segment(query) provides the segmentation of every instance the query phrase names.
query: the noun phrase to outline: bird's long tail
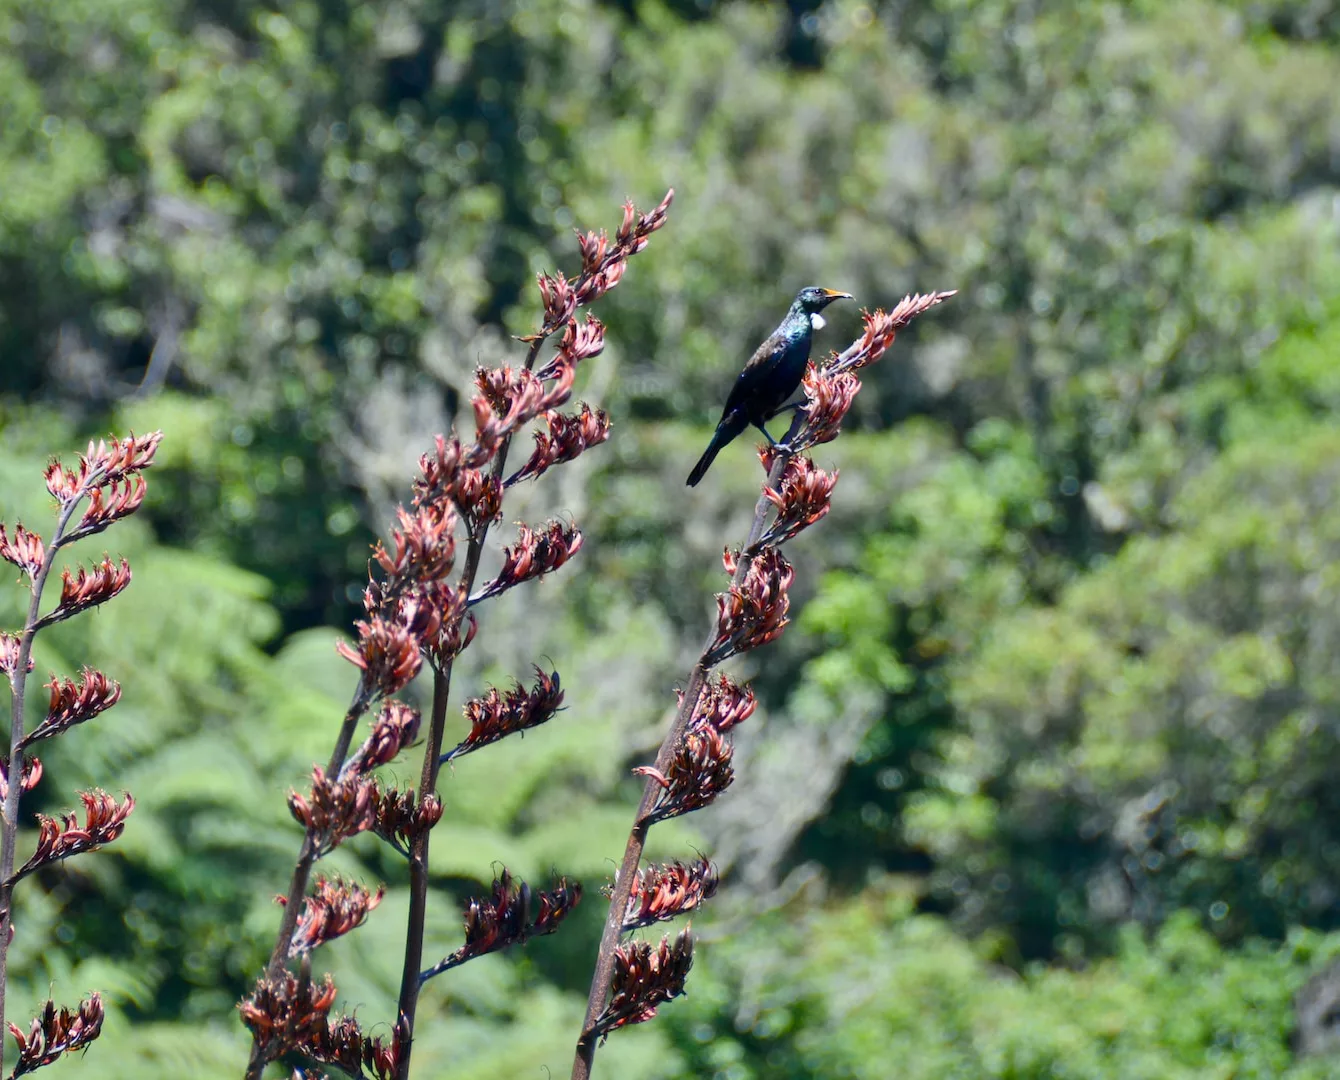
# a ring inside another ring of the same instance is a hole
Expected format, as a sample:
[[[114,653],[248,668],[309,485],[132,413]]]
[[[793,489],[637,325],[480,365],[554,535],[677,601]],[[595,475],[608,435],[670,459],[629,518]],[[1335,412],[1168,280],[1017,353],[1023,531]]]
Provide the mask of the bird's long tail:
[[[687,485],[691,487],[696,486],[703,477],[721,449],[742,433],[749,424],[744,416],[737,417],[733,415],[722,418],[708,446],[687,479]]]

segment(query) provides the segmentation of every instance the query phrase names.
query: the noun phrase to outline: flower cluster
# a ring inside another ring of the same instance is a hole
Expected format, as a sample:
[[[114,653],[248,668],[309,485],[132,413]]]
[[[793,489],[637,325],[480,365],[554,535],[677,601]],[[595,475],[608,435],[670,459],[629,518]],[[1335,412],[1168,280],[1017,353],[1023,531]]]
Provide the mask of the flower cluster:
[[[274,1061],[292,1051],[302,1049],[327,1031],[328,1014],[338,995],[333,980],[326,974],[320,984],[314,984],[305,966],[300,976],[284,970],[274,978],[264,977],[258,981],[250,996],[243,1000],[238,1007],[243,1022],[253,1034],[262,1061]]]
[[[47,716],[19,742],[20,747],[24,748],[44,739],[50,738],[92,718],[115,705],[120,698],[121,686],[100,671],[84,668],[78,684],[68,678],[63,680],[54,675],[47,685],[51,692]]]
[[[116,565],[109,557],[104,557],[101,563],[96,565],[88,572],[81,566],[76,575],[71,575],[69,568],[62,570],[62,587],[58,606],[37,622],[37,629],[43,628],[110,600],[129,585],[132,576],[130,566],[124,558]]]
[[[488,463],[492,452],[476,445],[465,449],[457,436],[446,437],[437,435],[434,452],[420,456],[420,476],[414,485],[413,502],[418,507],[445,501],[454,507],[471,526],[494,520],[501,507],[502,492],[500,483],[484,473],[482,466]]]
[[[368,737],[341,769],[341,776],[345,778],[353,774],[366,773],[390,762],[417,737],[420,724],[420,713],[407,705],[392,698],[385,701]]]
[[[29,531],[21,523],[15,526],[13,538],[9,537],[3,524],[0,524],[0,557],[23,570],[30,579],[35,578],[43,563],[46,553],[44,544],[40,536]]]
[[[70,535],[70,540],[86,537],[103,531],[116,521],[125,517],[137,510],[145,498],[147,486],[142,476],[137,475],[121,480],[113,480],[90,490],[88,507],[82,516],[78,526]]]
[[[791,455],[787,459],[776,487],[764,486],[763,494],[776,509],[774,520],[764,532],[755,548],[784,543],[823,518],[830,510],[832,493],[839,475],[837,469],[830,473],[816,467],[809,457],[801,455]]]
[[[611,426],[607,414],[602,410],[593,411],[583,403],[578,415],[566,415],[554,412],[544,414],[547,432],[536,432],[534,436],[536,445],[528,461],[504,482],[509,487],[523,480],[537,477],[555,465],[573,460],[586,450],[607,440]]]
[[[420,975],[421,981],[425,981],[471,959],[553,932],[581,900],[581,886],[561,878],[551,890],[539,892],[535,898],[526,883],[514,884],[508,871],[504,870],[493,884],[491,895],[485,898],[472,898],[464,908],[465,942],[460,948]],[[537,900],[537,909],[532,921],[532,903]]]
[[[476,429],[476,445],[491,457],[503,441],[536,417],[565,403],[570,395],[575,375],[575,365],[564,359],[560,351],[543,377],[527,369],[515,371],[507,367],[496,369],[479,368],[476,374],[476,384],[481,392],[472,400]]]
[[[804,423],[798,435],[790,441],[796,451],[835,440],[840,432],[841,424],[861,386],[860,380],[850,371],[822,371],[810,362],[802,383],[802,390],[806,398]]]
[[[715,894],[719,883],[716,870],[705,857],[689,866],[679,862],[656,864],[640,869],[632,885],[625,911],[622,929],[626,932],[678,917],[694,910]]]
[[[582,271],[576,281],[570,282],[561,274],[540,274],[537,279],[545,314],[544,325],[538,334],[524,340],[545,336],[571,320],[576,308],[590,303],[617,285],[625,271],[628,258],[646,248],[651,234],[665,225],[674,193],[672,188],[656,208],[640,216],[631,201],[625,203],[623,220],[611,245],[605,231],[578,233],[583,263]]]
[[[154,464],[154,456],[163,437],[162,431],[151,431],[146,435],[131,434],[121,440],[90,442],[87,452],[79,457],[79,469],[64,469],[58,460],[47,466],[47,489],[63,506],[73,501],[92,488],[117,482]]]
[[[890,311],[863,312],[864,332],[854,343],[824,366],[826,371],[830,373],[858,370],[876,362],[892,344],[897,332],[909,324],[913,319],[955,295],[956,289],[925,294],[909,294]]]
[[[360,1078],[369,1074],[376,1080],[391,1080],[396,1075],[403,1046],[407,1045],[408,1039],[402,1025],[397,1025],[390,1041],[364,1035],[360,1025],[353,1017],[345,1016],[318,1026],[301,1046],[303,1054],[321,1063],[334,1066],[351,1076]]]
[[[385,894],[384,885],[374,893],[355,883],[347,883],[337,877],[333,879],[317,878],[314,895],[303,898],[304,907],[290,945],[290,956],[297,956],[335,939],[360,926],[371,912],[379,905]],[[287,904],[287,898],[278,897],[280,904]]]
[[[306,832],[294,875],[294,904],[316,860],[356,833],[372,830],[410,860],[410,930],[406,939],[407,977],[401,985],[401,1016],[393,1049],[376,1050],[351,1019],[314,1024],[299,1049],[309,1058],[359,1076],[407,1069],[418,988],[428,867],[427,833],[440,819],[444,807],[436,792],[436,765],[551,719],[564,698],[557,675],[538,671],[533,689],[491,690],[464,707],[471,731],[461,744],[445,754],[441,750],[447,683],[453,661],[473,640],[478,625],[469,607],[559,568],[580,550],[583,534],[574,526],[552,521],[536,529],[523,523],[495,578],[474,587],[491,526],[502,515],[507,457],[511,442],[525,426],[543,420],[532,458],[507,482],[512,484],[573,458],[608,438],[609,418],[583,405],[572,417],[556,412],[571,396],[578,365],[604,348],[604,326],[591,315],[581,320],[578,310],[618,283],[629,258],[646,247],[650,234],[664,225],[672,193],[653,211],[640,215],[629,205],[615,239],[597,233],[581,234],[582,270],[574,280],[557,273],[539,276],[544,318],[522,365],[477,371],[469,404],[475,427],[438,437],[432,451],[422,456],[410,507],[400,509],[390,539],[376,545],[356,641],[337,647],[362,673],[328,768],[315,767],[309,793],[290,792],[289,807]],[[294,1027],[260,997],[277,994],[284,962],[324,941],[357,925],[381,897],[339,882],[324,882],[283,920],[267,979],[243,1009],[256,1038],[248,1077],[257,1080],[265,1062],[274,1060],[274,1030]],[[474,901],[467,911],[465,945],[422,978],[461,961],[554,929],[577,902],[581,888],[566,882],[535,896],[503,875],[491,898]],[[435,690],[423,787],[419,792],[385,789],[370,774],[417,738],[420,716],[391,698],[419,674],[426,660],[434,672]],[[385,702],[368,738],[350,755],[355,723],[379,700]],[[464,541],[463,569],[452,582],[459,529]],[[542,360],[541,349],[553,337],[553,353]]]
[[[380,541],[374,547],[374,558],[384,572],[388,583],[424,582],[441,580],[451,573],[454,563],[456,518],[450,504],[430,503],[416,507],[412,513],[401,507],[397,507],[398,528],[392,531],[392,550],[388,551]]]
[[[469,605],[474,605],[524,582],[544,575],[558,569],[577,553],[583,542],[582,534],[576,527],[552,520],[538,532],[523,524],[518,525],[518,542],[513,546],[504,548],[504,563],[497,576],[469,597]]]
[[[17,635],[0,631],[0,671],[7,676],[13,676],[19,667],[22,648],[22,639]],[[24,674],[32,672],[35,665],[33,659],[29,656],[25,668]]]
[[[443,764],[515,733],[522,732],[546,722],[561,708],[563,697],[559,675],[555,672],[548,674],[536,666],[536,684],[528,691],[518,683],[504,695],[492,687],[484,697],[471,699],[464,705],[464,715],[471,724],[471,730],[465,739],[441,758]]]
[[[733,783],[732,746],[717,729],[707,725],[687,731],[678,743],[671,759],[664,772],[652,766],[642,766],[632,770],[651,779],[661,788],[642,823],[649,825],[694,811],[710,804]]]
[[[714,684],[710,679],[705,683],[694,708],[689,724],[691,730],[707,725],[724,734],[749,718],[755,710],[757,702],[752,689],[741,686],[722,673]],[[682,692],[677,695],[682,706],[683,698]]]
[[[355,772],[343,778],[329,778],[321,766],[312,766],[313,783],[308,797],[291,790],[287,802],[293,817],[303,826],[316,852],[321,855],[327,854],[345,840],[373,827],[376,821],[381,792],[374,779]]]
[[[789,606],[788,591],[794,577],[794,569],[775,546],[767,546],[750,559],[742,581],[731,584],[727,592],[717,596],[718,615],[716,636],[703,657],[703,662],[710,667],[733,655],[764,645],[778,637],[787,624]],[[727,550],[722,557],[727,573],[735,575],[738,556]]]
[[[38,758],[24,755],[20,785],[22,792],[30,792],[40,781],[43,774],[43,768]],[[0,800],[7,797],[9,789],[9,763],[7,759],[0,759]]]
[[[94,992],[73,1011],[63,1006],[58,1010],[52,1000],[47,1000],[40,1015],[33,1019],[27,1033],[11,1022],[8,1027],[18,1047],[18,1060],[10,1076],[10,1080],[54,1063],[64,1054],[84,1049],[99,1037],[104,1019],[104,1008],[99,994]]]
[[[125,794],[120,804],[106,792],[94,790],[79,793],[85,812],[85,824],[80,826],[76,813],[63,814],[60,819],[38,814],[39,834],[36,849],[30,859],[14,873],[11,883],[47,864],[95,849],[114,840],[121,835],[127,818],[136,805],[132,796]]]
[[[391,788],[377,798],[372,830],[402,854],[408,856],[410,847],[415,837],[432,828],[441,818],[444,808],[440,798],[432,792],[416,803],[414,788],[401,793]]]
[[[85,495],[93,488],[114,484],[151,466],[157,449],[163,437],[161,431],[142,436],[131,435],[124,439],[112,439],[110,443],[100,440],[95,444],[91,441],[76,470],[64,469],[58,461],[53,461],[46,470],[45,479],[49,492],[64,506]]]
[[[687,927],[672,943],[668,937],[655,946],[648,942],[634,941],[619,945],[615,951],[612,990],[610,1002],[587,1032],[587,1037],[603,1039],[611,1032],[623,1026],[644,1022],[653,1018],[659,1006],[683,994],[686,980],[692,964],[693,942]]]
[[[554,355],[537,373],[537,377],[544,379],[561,377],[563,368],[574,367],[582,361],[598,355],[603,351],[605,340],[605,326],[597,317],[588,313],[583,322],[579,323],[574,319],[568,322],[560,339]]]
[[[437,634],[441,627],[441,613],[426,595],[416,594],[401,599],[388,605],[395,613],[389,618],[379,613],[354,623],[359,637],[356,649],[344,642],[337,643],[336,650],[363,671],[359,700],[369,700],[375,696],[388,696],[399,691],[413,679],[422,665],[421,649],[425,639]],[[370,587],[365,594],[365,604],[376,607],[375,590]]]

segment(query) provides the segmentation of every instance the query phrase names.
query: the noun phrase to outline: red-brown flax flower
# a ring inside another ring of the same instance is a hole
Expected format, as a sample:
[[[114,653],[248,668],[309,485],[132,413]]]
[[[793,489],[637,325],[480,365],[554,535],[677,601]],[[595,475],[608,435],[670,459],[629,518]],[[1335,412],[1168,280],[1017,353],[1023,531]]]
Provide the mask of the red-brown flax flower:
[[[68,568],[62,571],[62,587],[59,603],[55,609],[37,622],[39,629],[68,618],[80,612],[108,601],[128,586],[132,578],[130,566],[125,559],[121,559],[119,565],[113,563],[110,557],[106,557],[89,572],[80,566],[77,576],[71,574]]]
[[[89,504],[75,530],[68,536],[67,541],[86,537],[103,531],[113,523],[135,512],[141,506],[148,488],[142,476],[133,475],[122,481],[115,481],[93,488],[89,495]]]
[[[420,478],[414,482],[413,501],[415,506],[422,506],[444,498],[452,498],[452,486],[460,469],[464,454],[460,441],[454,435],[450,438],[437,434],[433,453],[421,455],[419,460]]]
[[[451,487],[451,497],[460,512],[473,527],[482,523],[496,521],[501,513],[503,497],[503,486],[500,479],[481,468],[461,468]]]
[[[712,803],[733,781],[732,747],[719,731],[709,726],[702,726],[685,733],[664,773],[651,766],[643,766],[633,769],[634,773],[650,777],[661,788],[643,823],[649,825],[691,812]]]
[[[718,624],[716,638],[704,657],[706,663],[714,665],[731,656],[763,645],[778,637],[788,622],[789,601],[787,593],[794,577],[794,570],[777,548],[769,546],[764,548],[752,558],[744,578],[738,585],[732,584],[726,593],[718,594]],[[735,559],[728,551],[723,559],[729,572],[734,573]]]
[[[756,709],[757,701],[752,689],[741,686],[722,673],[716,682],[707,681],[694,708],[694,713],[689,725],[691,729],[706,725],[724,734],[750,717]],[[678,696],[682,704],[683,695],[679,692]]]
[[[38,535],[29,531],[20,523],[15,526],[12,540],[7,534],[4,525],[0,523],[0,557],[23,570],[30,579],[36,576],[43,562],[45,555],[45,548],[42,538]]]
[[[21,790],[26,793],[34,789],[43,776],[43,768],[39,759],[29,755],[23,757],[23,764],[21,782]],[[9,761],[0,757],[0,801],[7,797],[9,784]]]
[[[830,511],[832,493],[839,475],[837,469],[830,473],[816,467],[809,457],[801,455],[791,455],[786,462],[776,489],[764,486],[763,493],[776,508],[776,516],[755,547],[784,543],[820,520]]]
[[[718,877],[715,869],[705,857],[690,866],[680,862],[650,865],[639,870],[630,892],[622,929],[626,932],[678,917],[694,910],[715,894],[718,886]]]
[[[39,833],[36,849],[30,859],[14,873],[11,883],[43,866],[99,847],[113,841],[122,834],[127,818],[134,808],[135,800],[127,793],[123,793],[123,800],[119,805],[113,796],[101,790],[79,792],[85,813],[85,823],[81,826],[75,813],[62,814],[59,819],[38,814]]]
[[[390,762],[417,737],[420,724],[420,714],[408,705],[396,700],[388,700],[383,703],[379,714],[368,737],[341,769],[341,778],[355,774],[368,772]]]
[[[802,382],[802,390],[808,402],[803,406],[805,422],[797,436],[790,441],[796,451],[835,440],[840,432],[841,424],[861,386],[860,380],[850,371],[827,372],[819,370],[811,363]]]
[[[504,549],[504,564],[498,575],[468,599],[471,606],[533,578],[539,577],[558,569],[577,553],[582,544],[582,533],[575,527],[553,520],[537,531],[524,524],[518,524],[518,542]]]
[[[58,1011],[52,999],[47,1000],[40,1015],[34,1018],[27,1033],[15,1024],[9,1022],[8,1027],[18,1047],[18,1059],[10,1076],[11,1080],[57,1061],[62,1055],[84,1049],[99,1037],[104,1019],[104,1008],[99,994],[95,991],[73,1011],[63,1006]]]
[[[428,795],[420,802],[416,802],[414,788],[401,793],[395,789],[388,789],[376,798],[373,809],[373,831],[403,855],[408,857],[410,845],[417,836],[436,825],[443,813],[444,808],[441,799],[435,794]]]
[[[523,480],[536,478],[554,465],[572,461],[586,450],[607,440],[611,427],[607,414],[602,410],[593,411],[584,402],[578,415],[566,415],[552,411],[542,415],[548,431],[535,433],[535,448],[527,462],[506,480],[505,486],[511,486]]]
[[[273,1061],[309,1042],[317,1033],[325,1030],[329,1011],[336,999],[337,991],[332,979],[327,973],[319,985],[312,982],[305,962],[300,976],[285,970],[273,979],[264,976],[257,983],[249,997],[240,1002],[238,1008],[244,1024],[253,1032],[264,1061]]]
[[[290,956],[295,957],[333,940],[360,926],[371,912],[379,905],[385,894],[385,886],[381,887],[374,893],[355,883],[336,878],[318,878],[313,895],[303,898],[303,907],[290,947]],[[278,897],[280,904],[287,904],[286,898]]]
[[[533,371],[506,367],[493,369],[480,367],[476,371],[475,380],[481,395],[472,401],[475,408],[479,442],[497,443],[543,411],[542,403],[546,392],[542,381]],[[485,428],[489,429],[488,435],[482,434]]]
[[[132,433],[124,439],[113,439],[108,443],[101,440],[95,445],[91,440],[81,462],[81,469],[86,466],[91,473],[96,473],[96,484],[108,484],[151,466],[157,449],[163,437],[161,430],[137,437]]]
[[[431,647],[433,662],[439,669],[470,646],[477,632],[478,626],[475,617],[470,613],[449,618],[444,618],[440,632],[431,642]]]
[[[545,314],[545,325],[552,327],[560,326],[571,318],[577,306],[577,299],[574,290],[561,271],[556,271],[552,274],[537,273],[537,283]]]
[[[370,1073],[374,1080],[392,1080],[396,1072],[404,1039],[398,1027],[389,1041],[364,1035],[355,1017],[344,1016],[316,1027],[300,1047],[303,1054],[324,1065],[331,1065],[351,1076],[363,1078]]]
[[[553,888],[538,894],[538,915],[531,921],[532,891],[526,883],[516,884],[505,868],[494,882],[490,897],[471,898],[464,910],[465,942],[460,948],[420,975],[422,982],[471,959],[553,932],[581,900],[581,885],[561,877]]]
[[[396,693],[411,681],[421,667],[420,641],[403,626],[390,622],[375,614],[369,620],[355,622],[359,635],[358,647],[354,648],[344,642],[337,643],[336,648],[340,654],[364,671],[364,680],[369,690],[385,696]]]
[[[287,803],[293,816],[306,830],[320,855],[327,854],[344,840],[373,827],[376,822],[380,789],[373,778],[357,774],[344,779],[329,779],[321,766],[314,766],[312,787],[307,797],[290,790]]]
[[[536,666],[536,684],[528,691],[518,683],[504,695],[493,687],[482,697],[472,699],[464,705],[464,714],[471,724],[471,730],[465,739],[441,758],[443,764],[515,733],[526,731],[549,721],[562,705],[563,693],[558,672],[547,674]]]
[[[582,259],[583,273],[593,273],[597,271],[603,261],[608,249],[608,233],[602,229],[598,231],[589,231],[584,233],[580,230],[575,230]]]
[[[396,511],[400,527],[391,533],[392,550],[388,551],[380,541],[374,546],[374,557],[390,581],[412,580],[418,582],[436,581],[451,573],[455,551],[455,515],[449,506],[436,502],[417,507],[412,513],[399,506]]]
[[[692,964],[693,940],[687,927],[672,943],[668,937],[655,946],[648,942],[632,941],[618,945],[614,957],[614,974],[609,1003],[587,1033],[588,1037],[602,1039],[618,1028],[651,1020],[659,1006],[683,994],[686,980]]]
[[[65,506],[85,493],[90,485],[96,487],[113,484],[150,466],[162,437],[162,432],[154,432],[144,436],[131,435],[121,440],[90,442],[86,453],[81,457],[78,469],[66,469],[57,461],[53,461],[45,471],[46,486],[53,496]]]
[[[605,329],[603,323],[589,312],[580,324],[575,318],[568,322],[553,357],[537,371],[537,377],[545,381],[559,378],[567,383],[569,387],[577,364],[603,352]],[[566,366],[571,372],[562,371]]]
[[[860,369],[878,360],[892,344],[897,332],[926,311],[956,294],[956,289],[926,294],[911,294],[905,297],[889,312],[881,310],[862,312],[865,327],[862,337],[825,365],[825,370],[831,373]]]
[[[14,674],[19,664],[22,642],[18,635],[4,632],[0,632],[0,671],[9,676]],[[34,660],[29,656],[26,667],[26,672],[33,672],[35,664]]]
[[[100,671],[84,668],[77,685],[71,678],[62,680],[54,675],[47,685],[51,692],[47,716],[18,744],[23,748],[42,740],[59,734],[71,727],[84,722],[115,705],[120,698],[121,686]]]

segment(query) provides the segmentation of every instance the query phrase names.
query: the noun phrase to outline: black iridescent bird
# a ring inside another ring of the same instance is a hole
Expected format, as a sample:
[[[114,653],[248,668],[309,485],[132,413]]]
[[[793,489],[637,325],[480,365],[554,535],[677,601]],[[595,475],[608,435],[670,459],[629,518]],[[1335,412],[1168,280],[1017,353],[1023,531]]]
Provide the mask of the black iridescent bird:
[[[734,384],[711,442],[687,479],[688,486],[695,486],[702,478],[721,449],[742,433],[750,425],[757,426],[771,444],[777,443],[763,425],[776,414],[801,384],[809,357],[813,330],[825,324],[819,313],[834,300],[852,297],[847,293],[811,286],[801,290],[780,325],[759,347],[747,363]]]

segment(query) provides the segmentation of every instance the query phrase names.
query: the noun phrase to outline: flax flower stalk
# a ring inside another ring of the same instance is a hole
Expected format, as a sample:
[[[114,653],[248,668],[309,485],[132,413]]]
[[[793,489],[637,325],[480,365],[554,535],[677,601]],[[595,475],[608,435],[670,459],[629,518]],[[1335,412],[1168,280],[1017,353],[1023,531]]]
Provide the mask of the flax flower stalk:
[[[635,890],[646,882],[639,869],[649,827],[661,818],[672,769],[684,769],[686,748],[693,760],[715,765],[718,785],[730,759],[719,752],[714,757],[695,744],[695,720],[703,713],[717,713],[719,693],[704,694],[712,668],[728,655],[773,639],[785,624],[785,589],[790,569],[776,547],[825,515],[833,484],[826,474],[818,477],[810,464],[792,466],[792,458],[804,449],[837,437],[842,417],[859,385],[854,372],[877,360],[893,342],[896,332],[918,315],[953,295],[951,291],[908,296],[890,312],[866,313],[864,333],[845,350],[822,365],[811,365],[806,388],[807,403],[797,410],[784,442],[762,454],[768,476],[756,504],[749,532],[737,555],[726,554],[731,586],[719,598],[718,619],[706,639],[681,697],[678,711],[653,765],[636,770],[648,777],[610,894],[610,905],[598,952],[583,1029],[577,1042],[572,1080],[589,1080],[597,1045],[613,1028],[649,1019],[656,1007],[682,991],[693,951],[686,931],[673,944],[667,938],[656,951],[641,943],[621,944]],[[759,560],[772,560],[772,573],[760,575],[755,568]],[[712,769],[697,768],[695,776],[714,776]],[[725,710],[733,727],[735,710]],[[758,587],[748,588],[752,573]],[[721,729],[708,727],[719,738]]]

